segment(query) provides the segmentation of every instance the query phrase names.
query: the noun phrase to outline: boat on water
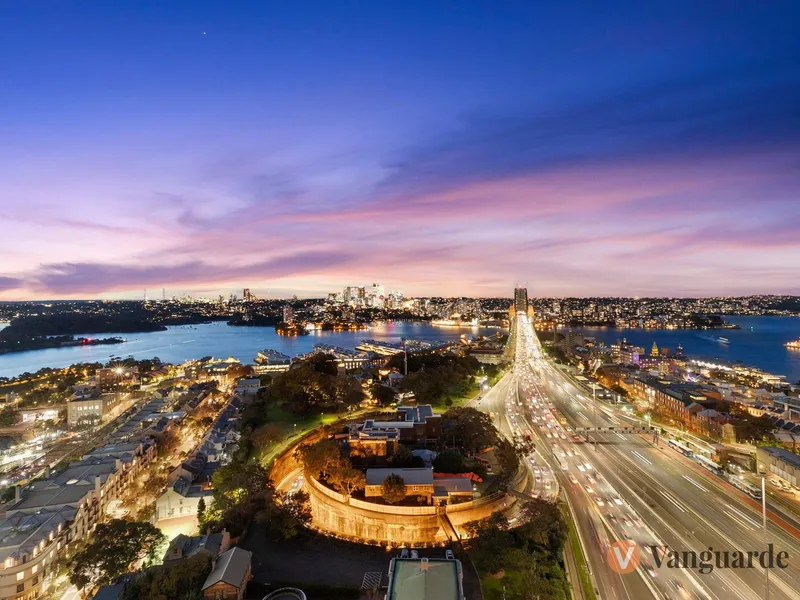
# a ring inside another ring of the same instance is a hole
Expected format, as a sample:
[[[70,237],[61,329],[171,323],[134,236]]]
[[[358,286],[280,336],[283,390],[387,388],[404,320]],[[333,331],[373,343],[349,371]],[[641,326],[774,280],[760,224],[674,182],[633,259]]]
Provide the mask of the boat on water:
[[[800,350],[800,339],[796,340],[793,340],[785,343],[785,347],[786,347],[793,350]]]
[[[708,335],[699,335],[700,338],[719,343],[724,344],[728,344],[730,343],[728,338],[720,336]]]
[[[429,323],[433,326],[442,327],[474,327],[478,326],[478,319],[476,318],[471,320],[451,319],[444,319],[434,320]]]

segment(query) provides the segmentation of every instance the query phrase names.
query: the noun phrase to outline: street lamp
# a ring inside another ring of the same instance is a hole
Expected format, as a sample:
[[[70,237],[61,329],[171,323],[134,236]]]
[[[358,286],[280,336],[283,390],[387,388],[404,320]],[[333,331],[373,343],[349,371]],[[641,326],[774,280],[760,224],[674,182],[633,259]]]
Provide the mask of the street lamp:
[[[596,390],[598,386],[594,383],[590,383],[593,394],[593,410],[594,432],[594,445],[595,451],[598,451],[597,443],[598,435],[597,412],[597,407]]]

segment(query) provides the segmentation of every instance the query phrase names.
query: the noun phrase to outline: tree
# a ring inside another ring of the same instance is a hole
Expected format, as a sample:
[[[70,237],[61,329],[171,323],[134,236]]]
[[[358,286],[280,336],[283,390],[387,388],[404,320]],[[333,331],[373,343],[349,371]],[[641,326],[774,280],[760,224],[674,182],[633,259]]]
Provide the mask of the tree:
[[[400,502],[406,498],[406,490],[405,483],[402,477],[396,474],[391,474],[384,479],[381,486],[382,496],[385,501],[390,504],[395,504]]]
[[[433,462],[434,471],[441,473],[462,473],[466,471],[466,467],[463,456],[458,452],[454,450],[446,450],[437,454],[437,455]]]
[[[198,523],[203,524],[205,516],[206,506],[204,498],[201,497],[198,502],[197,511],[197,517]]]
[[[126,585],[121,600],[139,600],[144,597],[150,600],[193,600],[202,596],[202,587],[212,567],[212,559],[208,553],[202,552],[171,565],[145,571]]]
[[[343,466],[343,462],[349,464],[341,453],[339,445],[335,440],[329,438],[325,438],[312,444],[307,444],[300,447],[298,451],[299,457],[303,464],[306,472],[313,477],[321,477],[326,480],[330,475],[332,471]]]
[[[370,389],[370,395],[382,406],[386,406],[395,401],[395,392],[390,388],[380,384],[375,384]]]
[[[540,499],[535,499],[527,502],[523,505],[522,518],[524,524],[521,529],[522,536],[544,547],[554,554],[559,555],[563,547],[566,537],[566,528],[563,516],[556,503]]]
[[[333,485],[340,491],[350,496],[357,490],[365,488],[365,477],[363,473],[347,464],[337,469],[331,474],[330,480]]]
[[[499,436],[490,416],[471,407],[458,407],[449,409],[443,416],[442,423],[442,434],[445,440],[452,443],[466,452],[473,453],[495,445],[499,441]]]
[[[300,491],[293,494],[278,491],[272,496],[271,501],[266,505],[265,509],[256,516],[257,521],[268,526],[268,532],[281,539],[289,539],[297,535],[301,528],[309,523],[312,517],[310,508],[308,504],[309,497],[306,492]]]
[[[414,457],[412,451],[406,446],[402,444],[398,444],[397,450],[393,453],[389,459],[390,464],[399,468],[409,467]]]
[[[505,439],[499,439],[495,446],[496,450],[496,454],[504,475],[507,478],[514,474],[519,466],[520,459],[515,447],[512,443]]]
[[[464,525],[471,539],[469,543],[470,554],[479,570],[492,574],[502,569],[503,565],[502,559],[504,552],[513,546],[514,539],[509,530],[509,521],[500,511],[492,513],[488,518],[469,522]]]
[[[283,434],[281,428],[277,425],[273,423],[267,423],[254,430],[250,438],[255,447],[265,447],[280,440]]]
[[[146,565],[154,562],[159,555],[165,538],[161,531],[148,522],[134,522],[118,519],[114,519],[107,523],[101,523],[97,525],[92,539],[86,547],[74,555],[69,563],[71,572],[70,581],[80,589],[108,584],[134,566],[143,561]]]

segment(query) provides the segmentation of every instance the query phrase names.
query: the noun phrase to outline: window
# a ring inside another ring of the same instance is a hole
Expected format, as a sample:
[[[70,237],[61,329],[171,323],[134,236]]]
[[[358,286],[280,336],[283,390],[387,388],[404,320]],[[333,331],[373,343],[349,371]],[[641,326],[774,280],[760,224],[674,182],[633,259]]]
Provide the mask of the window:
[[[34,565],[32,568],[32,574],[33,574],[37,573],[38,569],[38,565]]]
[[[24,570],[17,572],[16,577],[17,581],[23,580],[24,578]]]
[[[20,583],[22,584],[18,584],[16,589],[16,593],[20,593],[24,591],[24,583]]]

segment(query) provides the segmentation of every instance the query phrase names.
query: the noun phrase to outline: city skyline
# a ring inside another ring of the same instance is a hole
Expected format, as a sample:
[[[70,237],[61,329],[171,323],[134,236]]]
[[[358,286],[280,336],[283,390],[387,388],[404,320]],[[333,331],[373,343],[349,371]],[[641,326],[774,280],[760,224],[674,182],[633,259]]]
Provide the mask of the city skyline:
[[[235,9],[207,1],[131,8],[121,3],[86,10],[31,2],[5,8],[7,54],[23,58],[0,65],[0,78],[8,84],[2,99],[0,161],[0,300],[80,298],[141,298],[144,290],[209,296],[249,288],[256,294],[311,297],[375,281],[411,296],[505,297],[512,282],[525,281],[532,296],[654,296],[699,297],[760,294],[799,294],[800,216],[798,161],[800,143],[797,8],[791,3],[674,3],[655,14],[624,2],[600,14],[572,5],[550,6],[430,3],[396,6],[242,3]]]

